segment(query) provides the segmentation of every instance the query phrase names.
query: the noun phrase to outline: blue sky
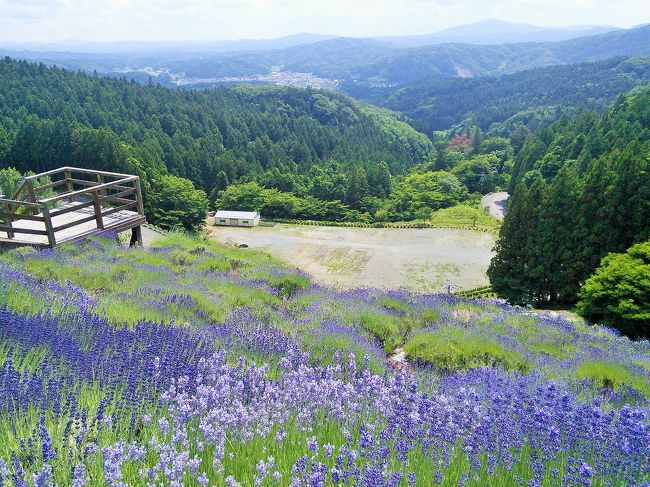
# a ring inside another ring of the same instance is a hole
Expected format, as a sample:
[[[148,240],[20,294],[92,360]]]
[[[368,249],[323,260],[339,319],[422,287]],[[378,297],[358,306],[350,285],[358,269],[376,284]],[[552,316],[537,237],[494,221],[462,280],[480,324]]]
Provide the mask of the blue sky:
[[[69,39],[100,41],[133,40],[208,40],[275,37],[302,32],[356,36],[417,34],[431,32],[453,26],[492,18],[543,25],[558,26],[596,24],[628,27],[650,21],[650,0],[102,0],[0,0],[0,41],[58,41]]]

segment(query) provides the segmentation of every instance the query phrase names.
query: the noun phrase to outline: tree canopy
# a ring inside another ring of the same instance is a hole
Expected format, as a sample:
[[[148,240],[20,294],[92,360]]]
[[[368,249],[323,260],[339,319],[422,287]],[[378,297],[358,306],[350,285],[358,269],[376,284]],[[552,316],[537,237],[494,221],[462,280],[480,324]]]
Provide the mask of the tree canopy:
[[[577,309],[582,316],[594,323],[601,323],[619,330],[628,336],[650,338],[650,240],[630,247],[625,253],[611,253],[604,257],[594,274],[586,281],[579,294]]]
[[[497,253],[488,272],[492,285],[499,294],[514,303],[532,303],[543,306],[570,305],[576,302],[580,287],[594,271],[604,256],[611,252],[622,252],[629,247],[650,237],[650,108],[650,90],[643,90],[621,98],[602,118],[586,113],[571,121],[565,119],[531,137],[519,152],[513,167],[511,186],[516,188],[496,246]]]
[[[167,175],[154,182],[154,189],[151,194],[150,200],[151,214],[154,221],[163,228],[167,229],[180,228],[190,231],[196,231],[204,225],[205,220],[208,209],[208,200],[204,191],[195,188],[192,182],[186,179]]]

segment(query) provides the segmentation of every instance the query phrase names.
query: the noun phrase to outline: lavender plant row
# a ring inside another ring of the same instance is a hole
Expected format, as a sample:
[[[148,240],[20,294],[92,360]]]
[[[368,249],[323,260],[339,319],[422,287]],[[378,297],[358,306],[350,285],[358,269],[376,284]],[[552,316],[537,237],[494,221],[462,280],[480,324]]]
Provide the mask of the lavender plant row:
[[[163,246],[153,251],[123,249],[114,244],[94,243],[85,247],[15,255],[0,264],[0,486],[125,486],[347,485],[380,486],[481,485],[646,485],[650,480],[650,418],[645,388],[650,352],[647,342],[630,342],[603,328],[589,328],[551,317],[543,317],[494,301],[472,302],[449,296],[361,290],[339,292],[308,283],[305,277],[251,254],[239,263],[218,248],[185,242],[185,247]],[[422,356],[431,360],[393,367],[387,357],[387,343],[405,347],[423,337],[458,351],[441,358],[427,348]],[[626,372],[620,384],[604,384],[572,372],[591,363],[603,363]],[[107,306],[135,309],[135,319],[121,321],[104,313]],[[106,278],[91,283],[77,269],[102,269]],[[50,267],[69,274],[61,281],[51,280]],[[477,346],[467,350],[455,341],[459,335]],[[139,282],[132,290],[125,287],[124,273]],[[255,302],[244,304],[238,294],[248,291]],[[137,319],[139,312],[165,319]],[[202,298],[211,295],[223,310]]]

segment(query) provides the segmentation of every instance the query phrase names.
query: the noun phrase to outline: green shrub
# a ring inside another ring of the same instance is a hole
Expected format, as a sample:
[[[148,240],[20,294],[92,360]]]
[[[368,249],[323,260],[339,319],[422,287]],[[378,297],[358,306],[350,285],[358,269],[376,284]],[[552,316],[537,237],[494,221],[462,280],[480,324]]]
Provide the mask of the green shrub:
[[[174,176],[164,176],[154,182],[154,190],[149,197],[149,217],[164,229],[181,228],[190,231],[196,231],[203,226],[208,209],[208,200],[204,191],[195,188],[190,180]]]
[[[403,302],[397,299],[388,297],[384,297],[379,300],[379,303],[385,308],[391,310],[407,311],[412,307],[408,304]]]
[[[499,366],[509,370],[527,371],[529,366],[523,357],[514,351],[503,348],[500,344],[495,341],[472,335],[465,330],[449,329],[441,329],[441,330],[417,334],[408,340],[404,347],[405,352],[410,359],[417,362],[429,364],[440,370],[449,371],[464,371],[474,368],[486,366]]]
[[[294,274],[287,274],[280,276],[273,276],[268,279],[268,283],[273,287],[279,291],[281,295],[287,298],[290,298],[300,290],[309,287],[310,281],[307,277]]]
[[[403,333],[400,319],[393,316],[376,312],[363,312],[358,317],[358,323],[366,330],[382,342],[385,352],[390,353],[403,342]]]
[[[618,254],[611,253],[602,259],[600,266],[595,272],[584,284],[579,293],[578,312],[588,320],[594,323],[601,323],[615,328],[632,338],[639,337],[650,338],[650,269],[650,240],[630,247],[626,253]]]
[[[417,314],[414,320],[414,328],[416,329],[425,326],[434,324],[441,319],[441,313],[437,310],[430,308],[426,308]]]

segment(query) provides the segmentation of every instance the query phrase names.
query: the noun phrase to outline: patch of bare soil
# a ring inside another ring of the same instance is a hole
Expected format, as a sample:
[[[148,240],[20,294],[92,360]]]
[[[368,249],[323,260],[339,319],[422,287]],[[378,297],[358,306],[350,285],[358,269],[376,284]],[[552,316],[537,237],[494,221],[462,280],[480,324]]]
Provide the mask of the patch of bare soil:
[[[210,227],[214,239],[229,245],[246,244],[250,247],[265,249],[275,256],[307,272],[320,282],[342,288],[363,287],[374,287],[390,289],[404,288],[420,292],[446,291],[450,286],[453,290],[468,289],[488,284],[486,271],[493,254],[494,236],[488,233],[456,229],[389,229],[326,227],[277,224],[273,227],[240,228],[234,227]]]

